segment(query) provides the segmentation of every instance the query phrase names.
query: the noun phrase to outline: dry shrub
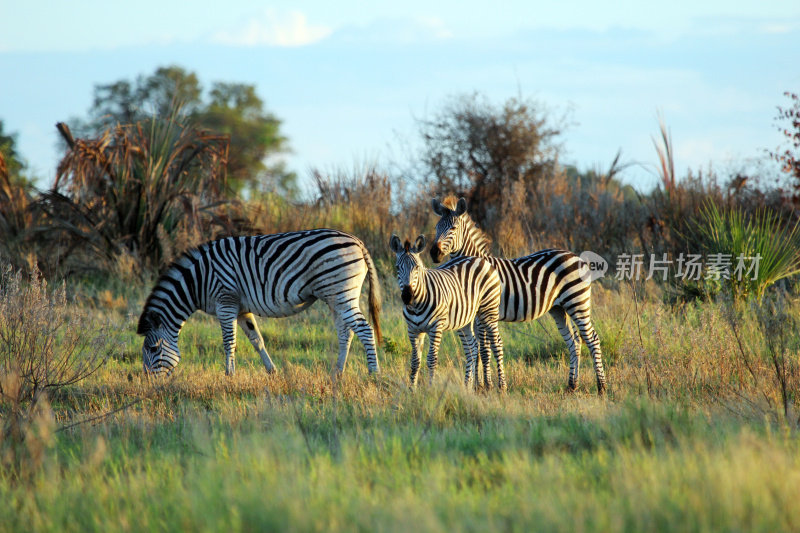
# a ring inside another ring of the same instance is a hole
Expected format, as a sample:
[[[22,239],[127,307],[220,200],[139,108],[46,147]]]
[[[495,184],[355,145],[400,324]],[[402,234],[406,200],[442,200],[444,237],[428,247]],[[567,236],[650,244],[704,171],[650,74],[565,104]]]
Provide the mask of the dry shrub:
[[[315,169],[310,173],[315,187],[310,193],[311,199],[306,202],[292,203],[276,195],[265,195],[250,204],[253,226],[261,233],[274,233],[304,229],[326,227],[350,232],[362,240],[377,263],[383,263],[389,255],[388,238],[393,233],[401,233],[415,236],[421,233],[428,234],[433,231],[433,216],[430,206],[430,195],[420,190],[408,191],[403,180],[394,178],[373,164],[355,166],[349,170],[340,169],[327,172]]]
[[[26,283],[21,273],[8,267],[0,275],[0,412],[2,419],[0,458],[15,473],[40,463],[42,446],[48,441],[52,417],[47,400],[47,393],[78,382],[95,372],[105,361],[111,352],[113,338],[107,327],[97,327],[86,316],[67,304],[66,292],[63,284],[55,289],[50,289],[35,267]]]
[[[227,137],[201,131],[181,122],[177,110],[174,115],[108,129],[95,139],[74,139],[65,124],[57,125],[70,148],[60,163],[53,188],[42,196],[39,207],[47,216],[47,236],[60,248],[59,259],[62,263],[74,255],[77,259],[71,267],[77,269],[94,266],[109,269],[119,255],[125,253],[138,258],[144,268],[156,269],[168,262],[173,238],[182,232],[196,233],[207,229],[209,223],[215,221],[215,210],[225,202],[225,171],[228,143]]]

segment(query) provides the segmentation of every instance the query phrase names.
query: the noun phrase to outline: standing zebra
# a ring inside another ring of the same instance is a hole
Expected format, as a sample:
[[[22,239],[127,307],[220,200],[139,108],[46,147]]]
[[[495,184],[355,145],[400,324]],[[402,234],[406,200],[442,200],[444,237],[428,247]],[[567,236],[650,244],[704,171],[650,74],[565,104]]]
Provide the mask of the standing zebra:
[[[404,306],[403,311],[412,348],[410,378],[412,387],[416,385],[420,361],[419,351],[420,334],[427,333],[430,339],[427,363],[432,383],[438,360],[438,352],[443,331],[457,330],[467,359],[465,374],[465,383],[469,388],[473,382],[479,346],[473,332],[473,323],[477,323],[478,336],[489,340],[497,362],[499,388],[504,391],[506,384],[503,363],[503,347],[498,327],[498,307],[500,303],[501,282],[497,273],[489,262],[477,257],[466,257],[455,259],[436,269],[426,269],[419,256],[425,245],[425,239],[421,234],[413,247],[407,239],[403,245],[397,236],[393,234],[389,244],[396,257],[399,285]],[[484,357],[488,361],[488,351]]]
[[[159,279],[146,302],[136,332],[144,336],[143,363],[145,372],[168,373],[179,363],[178,334],[185,321],[198,309],[216,317],[220,322],[226,358],[226,374],[231,375],[235,372],[236,322],[240,325],[260,356],[267,371],[273,373],[275,369],[258,328],[254,314],[267,317],[286,317],[301,312],[319,299],[325,302],[333,312],[339,343],[337,370],[343,372],[354,331],[364,345],[370,374],[379,370],[373,332],[358,305],[363,281],[367,275],[370,283],[369,307],[378,343],[382,341],[379,322],[380,296],[377,272],[365,245],[353,235],[330,229],[316,229],[279,234],[222,238],[202,245],[187,252],[171,265]]]
[[[594,361],[598,393],[604,394],[606,382],[599,339],[593,327],[591,319],[591,291],[588,265],[573,253],[564,250],[548,249],[514,259],[505,259],[492,256],[488,253],[489,240],[468,215],[466,199],[449,197],[440,203],[435,197],[432,202],[434,212],[441,217],[436,226],[436,235],[430,250],[433,261],[438,263],[449,254],[453,257],[469,256],[482,257],[488,260],[498,271],[503,287],[499,315],[501,321],[517,322],[537,319],[547,311],[553,317],[570,352],[569,389],[574,390],[577,386],[581,337],[588,346]],[[574,332],[567,317],[574,322],[578,331]],[[483,360],[484,368],[488,368],[488,362]]]

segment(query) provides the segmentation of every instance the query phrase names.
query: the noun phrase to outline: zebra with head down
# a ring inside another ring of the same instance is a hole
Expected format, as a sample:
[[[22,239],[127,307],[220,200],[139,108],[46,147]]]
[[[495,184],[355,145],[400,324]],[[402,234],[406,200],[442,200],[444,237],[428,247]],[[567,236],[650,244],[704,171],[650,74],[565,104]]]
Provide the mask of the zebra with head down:
[[[171,265],[160,278],[147,299],[136,332],[143,336],[143,364],[145,372],[158,374],[171,372],[179,362],[178,335],[187,318],[199,309],[218,318],[221,326],[226,359],[226,375],[235,373],[236,323],[241,327],[260,356],[267,372],[275,372],[275,366],[267,351],[254,315],[284,318],[300,312],[319,300],[324,301],[333,312],[339,343],[339,351],[336,369],[343,372],[354,331],[364,345],[370,373],[379,371],[375,340],[382,342],[379,323],[380,295],[376,269],[364,244],[354,236],[332,229],[317,229],[279,234],[222,238],[202,245],[187,252]],[[374,333],[359,307],[360,294],[365,277],[370,281],[369,308],[375,328]]]

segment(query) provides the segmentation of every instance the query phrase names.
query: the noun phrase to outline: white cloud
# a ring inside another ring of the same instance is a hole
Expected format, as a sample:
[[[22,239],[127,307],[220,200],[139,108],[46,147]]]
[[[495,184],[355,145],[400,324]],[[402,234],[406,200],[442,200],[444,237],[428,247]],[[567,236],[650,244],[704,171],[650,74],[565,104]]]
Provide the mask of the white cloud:
[[[256,46],[261,45],[285,47],[294,47],[316,43],[333,33],[330,28],[320,25],[310,25],[305,15],[299,11],[279,12],[273,9],[267,9],[255,16],[247,19],[235,27],[217,32],[212,37],[212,41],[216,43],[237,46]]]
[[[405,44],[426,43],[453,38],[453,32],[438,18],[413,17],[415,18],[388,18],[373,20],[368,25],[356,26],[349,26],[337,31],[335,37],[345,42],[360,43],[382,43]]]
[[[768,34],[786,34],[796,30],[798,26],[797,24],[776,22],[771,23],[767,23],[761,24],[758,28],[760,32]]]

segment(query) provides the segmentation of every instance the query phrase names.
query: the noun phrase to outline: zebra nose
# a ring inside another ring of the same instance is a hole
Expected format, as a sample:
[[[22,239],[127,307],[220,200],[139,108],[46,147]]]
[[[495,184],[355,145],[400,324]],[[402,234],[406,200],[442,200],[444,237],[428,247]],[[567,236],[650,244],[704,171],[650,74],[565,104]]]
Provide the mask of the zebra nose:
[[[430,250],[430,254],[432,259],[435,263],[440,263],[441,251],[440,247],[438,243],[437,243],[433,245],[432,245]]]
[[[404,304],[407,305],[411,302],[411,292],[410,287],[406,286],[402,289],[401,293],[401,297]]]

